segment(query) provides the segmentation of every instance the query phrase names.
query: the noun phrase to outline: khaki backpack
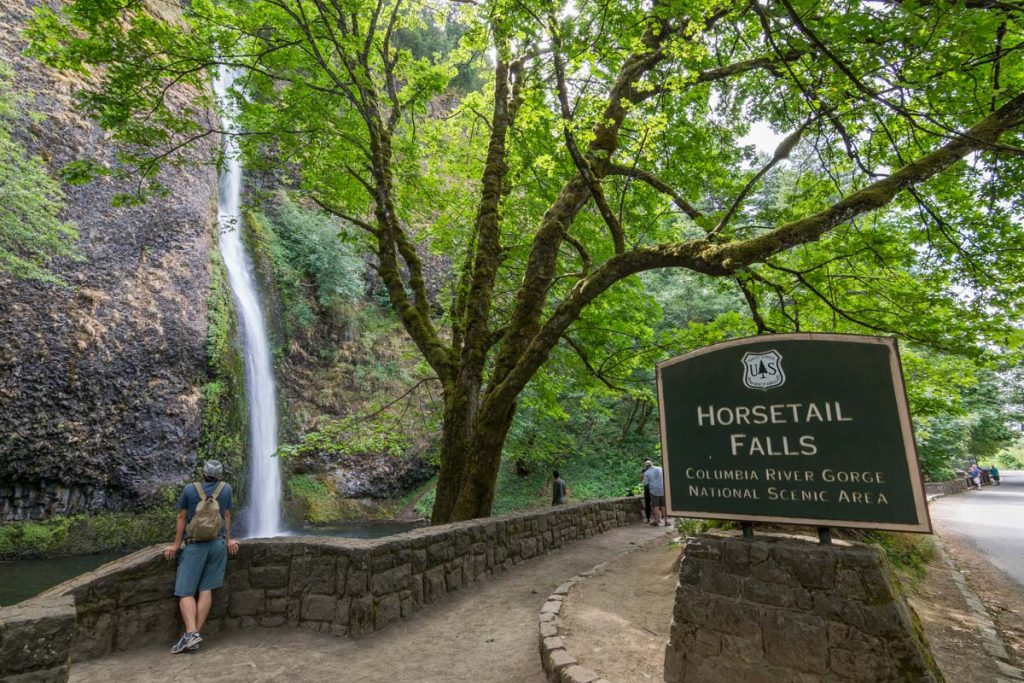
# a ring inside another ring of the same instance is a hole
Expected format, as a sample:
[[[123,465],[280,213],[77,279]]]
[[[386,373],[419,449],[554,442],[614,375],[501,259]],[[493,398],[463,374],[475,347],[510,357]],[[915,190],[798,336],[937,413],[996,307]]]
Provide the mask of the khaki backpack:
[[[192,542],[206,542],[216,539],[223,525],[223,520],[220,514],[220,507],[217,499],[226,484],[221,481],[210,496],[206,495],[201,483],[195,481],[193,484],[200,498],[193,517],[187,526],[188,539]]]

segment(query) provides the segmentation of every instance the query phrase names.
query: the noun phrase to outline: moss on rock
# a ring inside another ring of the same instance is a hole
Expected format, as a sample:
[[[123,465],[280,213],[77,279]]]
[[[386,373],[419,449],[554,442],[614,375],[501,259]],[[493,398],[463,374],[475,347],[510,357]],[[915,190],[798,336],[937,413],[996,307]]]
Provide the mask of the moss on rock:
[[[201,437],[197,455],[200,462],[209,459],[219,460],[224,464],[238,500],[242,501],[245,497],[247,464],[245,457],[248,420],[245,388],[244,361],[239,348],[237,319],[227,280],[227,274],[219,253],[214,250],[211,254],[211,282],[208,300],[208,323],[206,345],[208,382],[202,388],[203,399]]]

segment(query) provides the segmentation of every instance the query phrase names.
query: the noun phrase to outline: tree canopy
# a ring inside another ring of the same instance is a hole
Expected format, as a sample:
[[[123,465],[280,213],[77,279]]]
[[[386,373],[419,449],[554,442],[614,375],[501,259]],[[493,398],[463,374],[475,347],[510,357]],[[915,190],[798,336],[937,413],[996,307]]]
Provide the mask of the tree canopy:
[[[593,370],[592,352],[642,308],[636,275],[660,269],[683,269],[737,289],[758,332],[823,329],[895,334],[923,345],[964,354],[1018,346],[1021,305],[1024,89],[1022,2],[993,0],[751,0],[610,0],[555,3],[536,0],[192,0],[180,23],[157,20],[136,0],[72,0],[62,16],[43,8],[32,31],[34,53],[55,66],[83,71],[92,78],[81,103],[125,145],[120,171],[156,184],[158,169],[192,141],[218,132],[206,79],[218,65],[241,69],[237,92],[248,164],[272,168],[293,193],[361,229],[395,312],[443,387],[444,416],[435,522],[489,514],[501,453],[523,390],[554,353],[575,355]],[[429,245],[452,259],[453,283],[441,302],[430,299],[424,281],[422,252]],[[743,140],[755,124],[785,136],[769,154]]]

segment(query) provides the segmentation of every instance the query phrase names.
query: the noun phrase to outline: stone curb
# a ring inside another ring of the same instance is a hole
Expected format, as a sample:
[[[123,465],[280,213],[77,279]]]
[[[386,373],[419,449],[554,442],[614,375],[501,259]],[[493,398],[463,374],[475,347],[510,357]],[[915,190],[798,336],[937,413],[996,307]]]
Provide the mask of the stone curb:
[[[539,613],[538,624],[539,647],[542,667],[550,683],[611,683],[607,679],[595,672],[580,665],[577,659],[566,647],[560,632],[560,612],[565,598],[576,584],[598,573],[608,564],[607,560],[573,577],[556,588],[543,604]],[[631,552],[639,550],[647,544],[657,542],[657,536],[637,545]]]
[[[560,612],[564,599],[575,584],[593,575],[602,569],[606,563],[601,563],[587,571],[573,577],[558,587],[547,599],[540,609],[538,624],[539,646],[542,666],[549,683],[610,683],[595,672],[580,665],[576,657],[566,649],[564,641],[560,634]]]
[[[1024,671],[1014,666],[1010,662],[1007,646],[985,606],[959,570],[939,539],[935,538],[935,542],[938,547],[943,561],[950,571],[952,576],[968,606],[982,625],[979,635],[985,652],[994,659],[1002,677],[998,681],[1024,681]]]

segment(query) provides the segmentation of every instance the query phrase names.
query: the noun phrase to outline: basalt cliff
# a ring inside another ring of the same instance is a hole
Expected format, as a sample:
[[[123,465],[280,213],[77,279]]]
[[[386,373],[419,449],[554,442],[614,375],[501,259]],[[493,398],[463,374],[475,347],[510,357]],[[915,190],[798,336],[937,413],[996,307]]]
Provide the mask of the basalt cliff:
[[[206,379],[207,304],[216,195],[216,171],[210,166],[166,170],[163,179],[170,194],[139,207],[113,208],[112,196],[132,189],[110,179],[79,186],[65,186],[65,218],[78,224],[80,260],[54,263],[52,269],[67,282],[64,286],[0,279],[0,520],[40,519],[56,514],[129,509],[145,505],[162,487],[186,479],[194,466],[200,434],[201,388]],[[19,133],[21,143],[56,173],[66,163],[85,155],[114,164],[115,150],[98,127],[74,111],[75,80],[47,68],[22,54],[27,43],[20,33],[38,2],[7,0],[0,9],[0,58],[13,68],[15,90],[24,98],[26,125]]]

